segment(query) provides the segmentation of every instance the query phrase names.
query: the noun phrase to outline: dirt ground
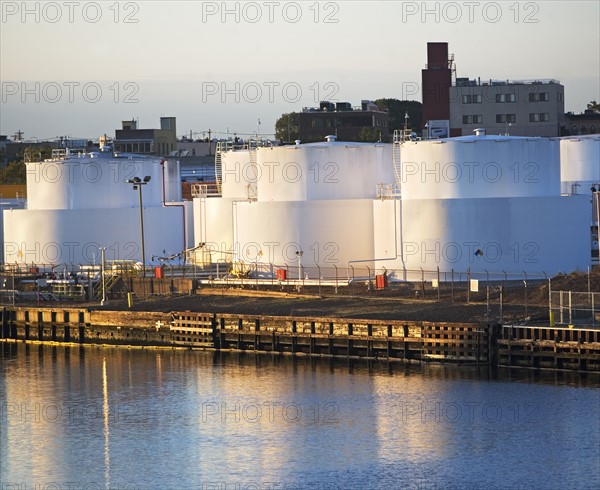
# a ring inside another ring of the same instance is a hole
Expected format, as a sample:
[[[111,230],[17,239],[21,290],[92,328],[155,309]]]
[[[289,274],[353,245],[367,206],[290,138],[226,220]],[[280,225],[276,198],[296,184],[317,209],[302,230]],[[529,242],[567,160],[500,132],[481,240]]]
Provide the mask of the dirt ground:
[[[485,302],[457,303],[424,299],[409,299],[396,296],[364,296],[344,294],[330,295],[274,293],[266,291],[204,289],[193,295],[158,296],[146,298],[134,298],[134,305],[129,309],[125,299],[115,299],[102,306],[97,303],[73,303],[72,306],[84,306],[93,309],[146,311],[193,311],[211,313],[223,313],[286,316],[329,317],[343,318],[446,322],[485,322],[488,309]],[[542,320],[548,316],[547,307],[528,306],[527,311],[524,304],[503,304],[503,321],[519,321],[529,316],[533,320]],[[498,299],[490,301],[489,316],[491,321],[500,321],[500,307]]]
[[[490,284],[489,305],[487,299],[487,286],[481,287],[479,292],[467,293],[465,286],[457,287],[452,292],[447,286],[441,290],[438,298],[438,291],[419,284],[396,283],[383,290],[375,290],[363,284],[337,288],[305,288],[299,292],[291,287],[287,289],[247,285],[243,288],[216,288],[202,287],[193,294],[148,297],[144,298],[134,297],[133,311],[195,311],[199,312],[286,316],[329,317],[343,318],[446,322],[500,322],[500,295],[498,285]],[[531,282],[526,285],[519,282],[502,284],[502,321],[507,322],[548,322],[548,281]],[[600,291],[600,269],[589,274],[574,274],[557,276],[551,279],[552,291]],[[87,307],[91,309],[128,310],[127,299],[109,299],[105,306],[100,306],[98,301],[87,303],[60,303],[65,306]]]

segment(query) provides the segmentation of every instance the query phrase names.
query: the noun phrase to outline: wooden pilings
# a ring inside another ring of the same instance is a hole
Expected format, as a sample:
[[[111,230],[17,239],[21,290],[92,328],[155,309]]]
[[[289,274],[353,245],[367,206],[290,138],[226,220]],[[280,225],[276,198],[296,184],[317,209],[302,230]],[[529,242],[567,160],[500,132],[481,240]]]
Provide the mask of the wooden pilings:
[[[443,323],[307,317],[291,317],[175,312],[170,313],[93,310],[66,308],[1,307],[0,339],[32,341],[186,347],[190,348],[282,353],[301,355],[374,359],[431,361],[600,372],[600,329],[489,325],[478,323]]]
[[[319,318],[301,318],[262,316],[249,318],[237,315],[219,315],[214,334],[215,343],[221,349],[248,350],[270,352],[286,352],[297,354],[387,359],[450,360],[461,362],[488,363],[488,346],[487,329],[479,324],[437,324],[422,322],[400,322]]]
[[[566,328],[543,326],[503,326],[500,331],[500,336],[497,341],[498,347],[498,365],[537,368],[562,369],[585,371],[600,371],[600,330],[589,328]]]
[[[76,342],[83,343],[85,339],[86,311],[80,309],[10,308],[1,309],[2,319],[2,327],[0,331],[0,339],[13,339],[55,342]]]

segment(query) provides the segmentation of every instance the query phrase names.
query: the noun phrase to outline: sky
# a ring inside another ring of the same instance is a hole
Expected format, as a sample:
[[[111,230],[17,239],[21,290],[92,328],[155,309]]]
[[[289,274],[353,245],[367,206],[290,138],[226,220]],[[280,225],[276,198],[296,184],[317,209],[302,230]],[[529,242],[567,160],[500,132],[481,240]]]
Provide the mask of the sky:
[[[557,79],[565,86],[565,111],[582,112],[591,100],[600,101],[600,1],[467,1],[433,2],[409,1],[259,1],[255,2],[187,1],[79,1],[29,2],[0,0],[0,78],[1,84],[0,133],[11,137],[20,129],[26,139],[43,139],[66,135],[72,138],[97,139],[103,132],[112,136],[123,120],[138,118],[140,128],[158,128],[160,116],[176,116],[178,136],[204,137],[211,128],[213,135],[271,133],[279,115],[318,105],[320,100],[346,101],[357,107],[363,99],[391,98],[421,100],[421,70],[425,68],[427,42],[447,42],[455,60],[457,77],[510,80]]]

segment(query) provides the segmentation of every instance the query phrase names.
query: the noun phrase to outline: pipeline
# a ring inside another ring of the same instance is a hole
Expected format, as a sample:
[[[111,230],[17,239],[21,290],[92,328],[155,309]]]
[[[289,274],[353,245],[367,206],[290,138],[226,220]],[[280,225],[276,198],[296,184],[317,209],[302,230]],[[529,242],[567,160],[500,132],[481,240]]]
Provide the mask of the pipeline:
[[[184,204],[166,203],[165,165],[165,160],[161,160],[162,182],[162,203],[164,207],[181,207],[182,211],[183,229],[183,242],[182,249],[184,252],[187,248],[186,220],[185,208]],[[185,266],[186,260],[186,254],[184,253],[183,262]]]
[[[405,276],[403,278],[406,282],[406,267],[403,249],[403,238],[402,233],[403,229],[402,224],[402,200],[401,198],[397,200],[399,204],[399,212],[400,216],[398,221],[398,215],[397,208],[394,204],[394,247],[395,257],[381,258],[357,259],[348,261],[348,265],[347,269],[348,273],[348,282],[349,284],[353,281],[350,277],[350,264],[357,263],[373,262],[394,261],[400,258],[402,263]],[[400,253],[398,250],[398,223],[399,221],[400,237]]]

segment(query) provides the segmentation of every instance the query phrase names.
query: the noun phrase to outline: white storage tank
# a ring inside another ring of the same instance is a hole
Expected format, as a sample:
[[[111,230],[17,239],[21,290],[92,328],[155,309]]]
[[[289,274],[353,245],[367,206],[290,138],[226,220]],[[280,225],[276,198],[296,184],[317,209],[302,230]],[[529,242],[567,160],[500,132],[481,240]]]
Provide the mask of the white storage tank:
[[[392,144],[337,142],[331,141],[321,143],[301,144],[294,146],[287,146],[260,148],[257,153],[258,173],[258,201],[289,201],[351,199],[376,199],[378,184],[393,184],[395,181],[392,162]]]
[[[100,247],[106,247],[106,260],[130,260],[135,262],[142,261],[139,206],[128,208],[35,210],[4,210],[4,261],[8,263],[31,263],[48,265],[69,264],[86,264],[99,263]],[[179,207],[160,207],[144,208],[145,254],[149,264],[153,255],[164,256],[163,250],[170,254],[180,252],[183,248],[182,237],[183,231],[182,212]]]
[[[403,144],[401,150],[402,174],[402,199],[439,199],[462,198],[549,196],[560,194],[560,169],[558,140],[554,139],[505,136],[487,136],[483,134],[478,136],[470,136],[440,140],[420,141],[408,141]]]
[[[257,193],[256,189],[258,174],[256,162],[255,158],[251,159],[251,150],[245,149],[225,151],[221,155],[221,166],[222,196],[226,199],[255,199]],[[252,150],[255,156],[257,150]]]
[[[307,201],[239,202],[233,207],[234,245],[237,260],[248,262],[256,261],[276,265],[297,265],[297,252],[303,251],[302,266],[330,268],[329,273],[333,271],[335,266],[345,269],[349,261],[359,259],[371,259],[373,255],[373,201],[368,199],[353,199],[351,200],[329,200]]]
[[[422,270],[448,272],[452,271],[503,274],[529,274],[539,278],[545,273],[549,275],[577,269],[585,271],[590,263],[588,200],[583,196],[564,197],[550,196],[527,198],[497,198],[408,200],[402,203],[392,200],[374,201],[375,253],[379,266],[406,272],[392,275],[395,279],[420,278]]]
[[[27,163],[27,209],[5,210],[3,214],[4,243],[3,250],[5,262],[48,264],[88,264],[98,259],[101,247],[106,247],[106,260],[129,260],[138,261],[142,259],[141,242],[140,191],[127,181],[136,178],[148,181],[142,186],[145,254],[148,265],[153,255],[177,254],[189,246],[192,233],[190,215],[191,207],[181,202],[181,187],[178,161],[139,157],[120,157],[106,151],[78,156],[56,158],[41,162]]]
[[[165,199],[169,201],[181,201],[181,186],[179,174],[179,163],[174,160],[166,161],[148,158],[116,158],[109,154],[98,153],[64,159],[57,159],[31,163],[27,163],[26,173],[28,196],[28,206],[29,210],[116,208],[135,206],[138,202],[138,195],[126,181],[135,177],[143,178],[149,176],[150,180],[143,188],[143,201],[145,206],[161,206],[163,198],[163,172]]]
[[[600,135],[589,135],[587,136],[581,136],[561,138],[560,143],[561,183],[561,192],[564,194],[589,194],[592,185],[600,183]]]

